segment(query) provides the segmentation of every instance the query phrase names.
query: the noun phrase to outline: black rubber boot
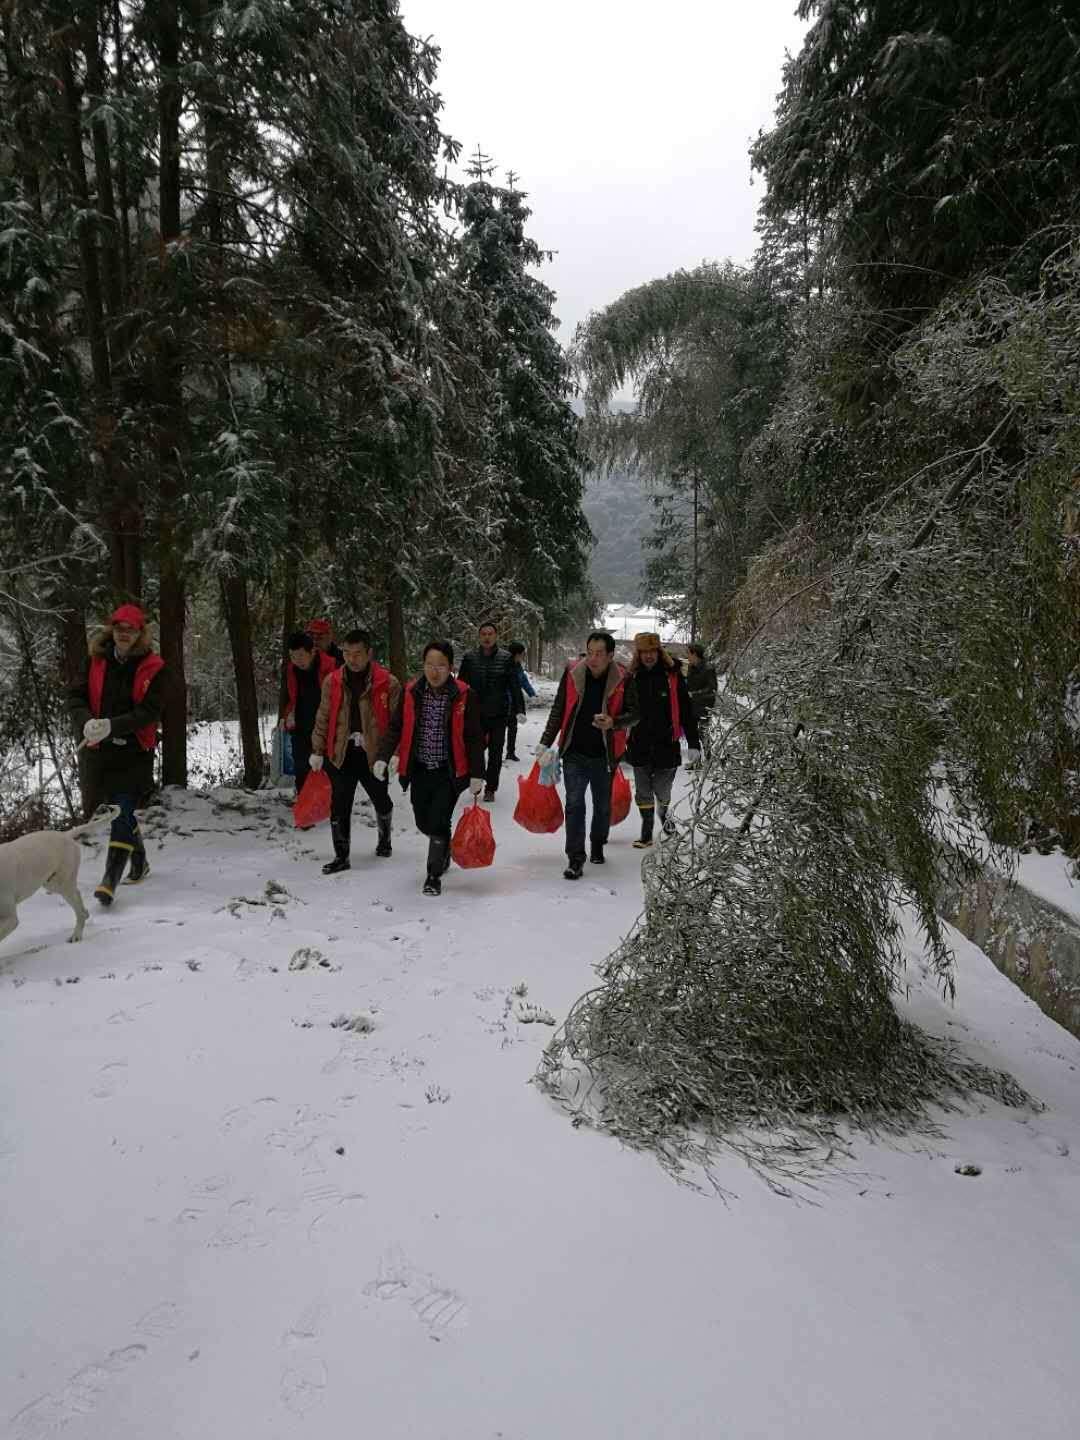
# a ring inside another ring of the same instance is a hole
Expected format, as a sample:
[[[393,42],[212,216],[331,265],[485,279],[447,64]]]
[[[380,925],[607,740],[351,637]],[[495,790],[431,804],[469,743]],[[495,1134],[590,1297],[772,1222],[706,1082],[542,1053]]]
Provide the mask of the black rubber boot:
[[[322,873],[329,875],[351,869],[349,857],[350,851],[350,827],[348,821],[343,823],[332,817],[331,822],[331,833],[335,854],[335,858],[322,867]]]
[[[124,870],[131,855],[133,847],[126,843],[110,841],[108,848],[105,871],[101,881],[94,891],[94,896],[103,906],[108,907],[113,903],[115,891],[121,882]]]
[[[149,863],[141,834],[136,831],[136,836],[130,862],[129,873],[124,883],[128,885],[136,885],[145,880],[150,871]]]
[[[568,856],[568,863],[566,868],[563,873],[565,878],[569,880],[577,880],[581,878],[584,870],[585,857],[583,854]]]
[[[602,843],[593,841],[590,845],[590,852],[589,859],[590,863],[597,865],[601,865],[605,863],[604,848]]]
[[[392,811],[377,816],[378,841],[375,853],[377,857],[386,858],[392,855],[391,835],[392,831]]]
[[[641,809],[641,837],[633,842],[634,848],[642,849],[652,847],[653,841],[654,809]]]
[[[431,896],[441,895],[441,876],[446,870],[449,858],[449,842],[444,836],[431,836],[429,840],[427,867],[427,873],[422,893]]]

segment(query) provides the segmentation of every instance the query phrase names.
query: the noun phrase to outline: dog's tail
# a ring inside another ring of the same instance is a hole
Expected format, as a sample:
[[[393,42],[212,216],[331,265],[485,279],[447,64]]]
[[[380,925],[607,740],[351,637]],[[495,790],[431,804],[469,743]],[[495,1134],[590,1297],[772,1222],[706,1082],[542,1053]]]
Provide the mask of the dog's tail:
[[[74,827],[67,832],[72,838],[76,838],[106,823],[110,823],[121,814],[119,806],[111,805],[99,808],[88,822],[82,825]]]

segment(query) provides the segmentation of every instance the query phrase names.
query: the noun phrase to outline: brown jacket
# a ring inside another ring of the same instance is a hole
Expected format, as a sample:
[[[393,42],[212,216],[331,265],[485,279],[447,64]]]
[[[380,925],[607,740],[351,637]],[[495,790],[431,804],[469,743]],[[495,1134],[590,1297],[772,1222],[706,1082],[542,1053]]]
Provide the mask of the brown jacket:
[[[338,768],[343,764],[348,743],[350,698],[348,685],[349,669],[344,665],[325,678],[322,685],[321,699],[312,734],[312,753],[326,756]],[[373,763],[377,755],[381,738],[391,717],[396,714],[401,694],[401,686],[397,678],[373,660],[369,667],[369,681],[360,699],[360,709],[364,746],[369,762]],[[327,754],[326,746],[331,704],[331,692],[336,676],[340,676],[343,691],[331,753]],[[373,705],[373,689],[385,695],[385,707]],[[377,708],[386,716],[386,725],[380,725]]]

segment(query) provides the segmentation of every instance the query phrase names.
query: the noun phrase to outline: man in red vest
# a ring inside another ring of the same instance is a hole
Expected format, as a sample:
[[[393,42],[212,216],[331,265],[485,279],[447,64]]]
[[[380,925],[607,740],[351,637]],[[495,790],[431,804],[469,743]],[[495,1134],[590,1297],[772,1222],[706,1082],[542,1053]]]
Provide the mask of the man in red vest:
[[[326,618],[316,618],[308,621],[304,628],[305,632],[312,637],[315,647],[319,652],[332,658],[337,666],[341,665],[344,659],[343,652],[334,641],[332,623]]]
[[[373,659],[371,634],[366,630],[352,629],[343,641],[344,663],[323,681],[321,698],[313,729],[310,769],[320,771],[325,758],[332,787],[331,832],[335,855],[322,869],[326,875],[350,869],[351,817],[357,785],[363,786],[375,810],[378,830],[377,857],[390,857],[393,807],[385,777],[375,778],[371,768],[402,693],[398,679]]]
[[[331,654],[316,649],[309,633],[298,631],[290,635],[288,641],[288,659],[285,678],[287,699],[280,716],[281,723],[291,737],[296,793],[300,792],[309,773],[313,731],[321,700],[322,684],[338,666]]]
[[[657,812],[662,830],[667,833],[671,827],[667,817],[674,778],[681,761],[680,736],[685,735],[688,747],[688,762],[695,763],[699,757],[699,738],[697,721],[682,670],[662,646],[659,634],[644,631],[634,637],[635,654],[629,672],[635,678],[639,718],[628,744],[628,758],[634,769],[635,799],[641,816],[642,834],[634,842],[635,848],[649,848],[653,842],[654,816]]]
[[[565,820],[567,865],[563,877],[573,881],[582,877],[586,856],[585,841],[586,792],[591,790],[593,811],[590,834],[590,863],[603,864],[610,823],[611,788],[614,772],[626,748],[627,733],[637,722],[637,706],[633,682],[614,659],[615,642],[609,633],[597,630],[588,636],[585,660],[566,666],[536,754],[541,765],[546,764],[557,736],[566,790]]]
[[[151,648],[145,614],[136,604],[124,604],[112,613],[108,626],[93,637],[85,678],[68,691],[68,708],[80,746],[80,775],[86,812],[89,817],[102,804],[118,805],[121,814],[112,823],[104,877],[93,893],[102,905],[110,906],[129,860],[128,884],[141,883],[150,869],[134,810],[147,801],[154,788],[154,757],[166,681],[163,661]]]

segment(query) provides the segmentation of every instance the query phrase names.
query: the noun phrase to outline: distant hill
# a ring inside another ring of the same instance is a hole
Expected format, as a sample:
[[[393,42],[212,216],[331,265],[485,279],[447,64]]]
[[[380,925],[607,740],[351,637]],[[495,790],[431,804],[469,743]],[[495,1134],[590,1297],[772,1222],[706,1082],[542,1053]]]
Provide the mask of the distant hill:
[[[592,474],[587,481],[583,508],[597,542],[590,561],[590,577],[594,590],[606,601],[624,601],[640,604],[644,598],[642,541],[652,525],[652,502],[641,477],[631,472],[614,471],[602,475]]]
[[[645,479],[634,472],[618,470],[606,474],[591,473],[587,479],[583,508],[597,541],[590,563],[590,577],[594,589],[605,602],[630,602],[638,605],[644,598],[642,541],[652,522],[652,504]],[[634,403],[616,400],[611,408],[626,412],[634,409]],[[577,414],[583,413],[579,401],[573,402]]]

